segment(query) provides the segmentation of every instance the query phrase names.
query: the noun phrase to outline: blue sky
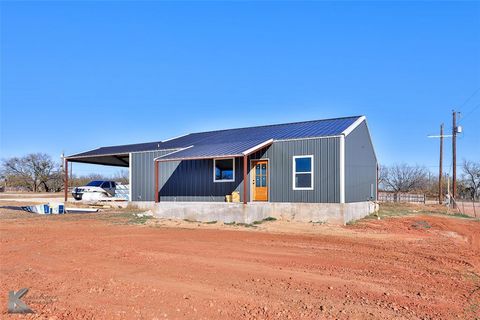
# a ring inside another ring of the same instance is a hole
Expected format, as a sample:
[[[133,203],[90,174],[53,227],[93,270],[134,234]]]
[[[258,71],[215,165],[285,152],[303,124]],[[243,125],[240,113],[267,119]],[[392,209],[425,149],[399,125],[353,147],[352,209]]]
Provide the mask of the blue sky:
[[[367,116],[379,160],[386,165],[398,162],[424,165],[435,171],[438,164],[438,139],[428,139],[426,135],[437,133],[441,121],[451,131],[451,109],[460,108],[465,117],[459,121],[465,128],[458,141],[459,159],[480,160],[480,91],[473,95],[480,86],[480,2],[339,2],[111,2],[9,2],[1,1],[0,157],[20,156],[32,152],[46,152],[57,158],[63,152],[71,154],[101,146],[161,140],[189,132],[363,114]],[[108,173],[116,170],[97,166],[75,165],[74,171],[81,174],[96,171]],[[445,155],[448,172],[451,150],[448,140]]]

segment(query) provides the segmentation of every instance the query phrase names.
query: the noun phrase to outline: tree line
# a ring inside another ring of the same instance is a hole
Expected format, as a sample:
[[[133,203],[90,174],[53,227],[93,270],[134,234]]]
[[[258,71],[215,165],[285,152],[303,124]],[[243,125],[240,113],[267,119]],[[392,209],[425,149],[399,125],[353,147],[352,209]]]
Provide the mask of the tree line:
[[[415,166],[410,166],[404,163],[387,166],[380,166],[379,171],[379,190],[384,191],[388,191],[398,193],[412,193],[416,192],[434,196],[438,195],[438,173],[434,174],[425,167],[417,165]],[[457,180],[457,197],[468,199],[480,199],[480,162],[464,160],[462,164],[462,173],[460,179]],[[442,182],[443,193],[447,192],[449,178],[443,175]]]
[[[22,157],[12,157],[7,159],[3,159],[0,164],[0,174],[2,182],[0,186],[9,189],[36,192],[58,192],[64,189],[64,169],[61,162],[53,160],[50,155],[43,153],[33,153]],[[128,170],[120,170],[112,177],[108,177],[96,174],[86,175],[78,175],[74,174],[69,176],[69,186],[82,186],[93,180],[113,180],[124,184],[128,184]]]

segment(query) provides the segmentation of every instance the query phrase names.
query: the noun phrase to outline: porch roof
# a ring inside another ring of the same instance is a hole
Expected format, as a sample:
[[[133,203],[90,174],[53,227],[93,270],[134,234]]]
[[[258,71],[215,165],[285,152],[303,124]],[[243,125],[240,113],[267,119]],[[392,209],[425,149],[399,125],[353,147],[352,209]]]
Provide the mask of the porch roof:
[[[154,159],[161,162],[172,161],[203,159],[225,158],[230,157],[240,157],[248,155],[273,143],[273,139],[264,140],[255,139],[253,140],[213,143],[208,143],[190,146],[163,156]]]

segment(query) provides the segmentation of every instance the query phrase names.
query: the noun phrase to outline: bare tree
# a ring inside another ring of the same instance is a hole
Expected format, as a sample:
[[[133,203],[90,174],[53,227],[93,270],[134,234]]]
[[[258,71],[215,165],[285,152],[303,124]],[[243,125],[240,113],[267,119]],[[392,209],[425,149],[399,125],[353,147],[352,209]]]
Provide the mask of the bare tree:
[[[112,179],[123,184],[129,184],[129,171],[124,169],[117,171],[112,177]]]
[[[388,167],[384,165],[379,165],[378,172],[378,184],[384,188],[386,187],[385,184],[387,178],[388,172]]]
[[[479,196],[480,190],[480,162],[476,162],[464,160],[463,163],[463,179],[472,199],[475,199],[478,194]]]
[[[57,192],[63,189],[63,180],[64,174],[59,163],[55,162],[48,154],[40,153],[36,153],[20,157],[15,157],[7,159],[1,161],[0,166],[0,176],[3,176],[9,187],[36,192],[40,191],[44,191],[48,192],[53,191]],[[119,170],[111,177],[99,174],[92,174],[79,176],[75,175],[70,180],[73,186],[82,186],[93,180],[113,180],[125,184],[129,184],[129,174],[128,170]]]
[[[53,181],[62,179],[62,174],[59,166],[48,154],[40,153],[36,153],[34,154],[30,154],[23,157],[14,157],[2,161],[2,174],[7,177],[7,181],[14,181],[17,186],[24,187],[31,191],[37,192],[41,189],[48,192],[52,190],[51,186]]]
[[[379,178],[384,189],[396,192],[409,192],[421,190],[424,191],[428,183],[428,171],[426,168],[419,166],[409,166],[404,163],[400,164],[396,164],[389,167],[382,166],[380,170]]]

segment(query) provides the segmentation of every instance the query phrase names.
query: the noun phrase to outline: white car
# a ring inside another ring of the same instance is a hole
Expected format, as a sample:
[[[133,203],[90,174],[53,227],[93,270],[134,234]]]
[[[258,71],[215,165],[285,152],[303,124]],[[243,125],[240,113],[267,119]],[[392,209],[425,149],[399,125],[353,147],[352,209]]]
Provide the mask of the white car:
[[[73,188],[72,195],[76,200],[82,200],[83,194],[86,193],[96,193],[104,195],[107,194],[107,196],[115,196],[116,185],[117,185],[115,181],[95,180],[90,182],[85,186]]]

